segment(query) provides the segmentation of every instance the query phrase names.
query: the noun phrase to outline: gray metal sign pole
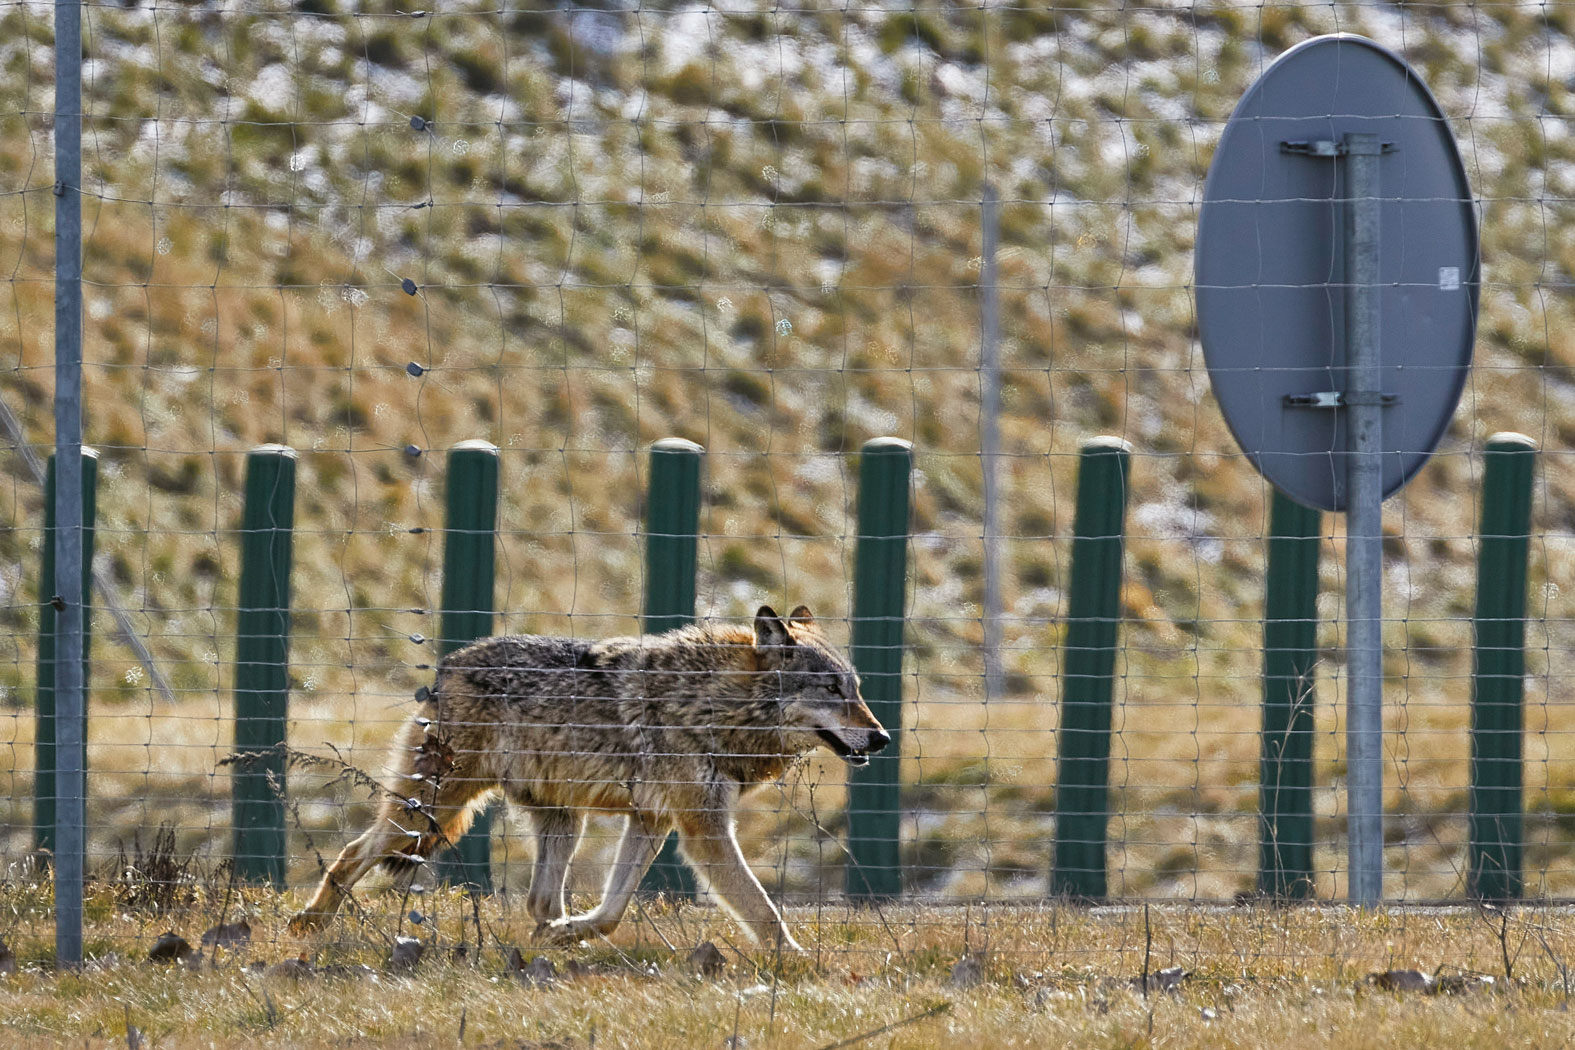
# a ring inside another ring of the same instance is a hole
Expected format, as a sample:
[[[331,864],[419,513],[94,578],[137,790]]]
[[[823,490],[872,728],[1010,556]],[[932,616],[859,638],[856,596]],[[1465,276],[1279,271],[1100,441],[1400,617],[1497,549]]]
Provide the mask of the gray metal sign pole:
[[[1345,242],[1347,346],[1345,403],[1347,416],[1346,523],[1348,895],[1353,904],[1370,905],[1380,899],[1382,887],[1382,617],[1381,599],[1382,407],[1380,386],[1381,336],[1379,273],[1379,203],[1381,142],[1376,134],[1351,133],[1344,135],[1346,189]]]
[[[1423,466],[1447,430],[1469,371],[1479,295],[1480,265],[1474,198],[1448,120],[1420,77],[1401,57],[1368,39],[1338,33],[1302,42],[1275,60],[1245,94],[1224,129],[1205,184],[1196,251],[1198,329],[1221,412],[1256,468],[1287,496],[1308,506],[1346,514],[1346,805],[1348,816],[1348,899],[1357,906],[1375,905],[1383,895],[1382,499],[1400,489]],[[1380,157],[1397,154],[1380,175]]]
[[[58,611],[56,661],[57,823],[54,865],[57,967],[76,968],[82,959],[82,903],[85,824],[85,788],[82,744],[85,733],[85,686],[82,659],[85,610],[82,605],[81,367],[82,355],[81,106],[81,6],[78,0],[57,0],[55,11],[55,154],[56,238],[55,337],[56,535],[45,539],[56,544],[54,598]]]

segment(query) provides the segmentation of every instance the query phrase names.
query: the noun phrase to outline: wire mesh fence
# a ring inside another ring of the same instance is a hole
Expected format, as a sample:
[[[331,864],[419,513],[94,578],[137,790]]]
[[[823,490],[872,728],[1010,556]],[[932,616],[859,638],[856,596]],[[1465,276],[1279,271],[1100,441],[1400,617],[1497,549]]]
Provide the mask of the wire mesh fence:
[[[292,912],[340,848],[373,821],[391,748],[451,645],[495,633],[564,636],[577,647],[698,617],[754,637],[758,606],[809,607],[829,646],[898,660],[874,711],[898,742],[867,771],[821,749],[740,803],[738,839],[762,884],[792,909],[842,907],[872,886],[907,905],[1036,903],[1059,893],[1132,901],[1225,902],[1286,886],[1263,880],[1265,601],[1274,501],[1215,407],[1196,335],[1192,251],[1207,165],[1231,108],[1277,53],[1321,32],[1364,32],[1423,72],[1461,145],[1478,203],[1484,271],[1475,360],[1461,405],[1431,462],[1384,510],[1384,898],[1414,902],[1468,898],[1477,559],[1482,552],[1488,435],[1521,431],[1537,449],[1529,499],[1529,579],[1523,629],[1521,753],[1524,897],[1575,897],[1575,755],[1571,741],[1569,439],[1575,250],[1575,17],[1565,8],[1514,4],[983,5],[528,4],[311,4],[84,5],[84,441],[97,451],[88,699],[87,870],[102,885],[130,885],[155,854],[171,879],[242,888],[259,878],[299,893],[255,908]],[[52,9],[0,3],[3,411],[9,436],[0,500],[5,772],[0,849],[17,874],[36,859],[43,668],[39,627],[49,618],[43,457],[53,440]],[[1311,664],[1297,671],[1293,719],[1309,753],[1301,895],[1336,901],[1347,894],[1341,520],[1304,520]],[[1080,465],[1090,444],[1120,452],[1122,497],[1099,611],[1073,618]],[[537,852],[522,816],[470,841],[498,899],[527,901]],[[873,439],[905,441],[901,527],[873,534],[860,520]],[[1109,720],[1081,811],[1099,826],[1066,854],[1068,742]],[[247,458],[272,443],[294,479],[289,514],[256,517]],[[363,899],[379,927],[403,931],[438,884],[435,870]],[[593,899],[616,849],[618,818],[592,818],[569,887]],[[1110,704],[1089,729],[1077,691],[1091,650],[1108,656]],[[693,555],[655,512],[692,483]],[[669,438],[693,452],[690,480],[664,478],[652,445]],[[485,491],[490,524],[455,524],[454,500]],[[859,578],[873,535],[902,538],[869,581]],[[1058,877],[1054,860],[1103,871],[1099,890]],[[897,609],[858,614],[859,594],[895,586]],[[481,449],[491,480],[458,471],[451,449]],[[247,552],[288,524],[282,561]],[[272,748],[271,776],[226,759]],[[250,605],[241,590],[258,573],[277,588]],[[456,536],[485,537],[486,555],[449,550]],[[280,835],[259,845],[249,805]],[[245,693],[270,696],[267,720],[245,708]]]

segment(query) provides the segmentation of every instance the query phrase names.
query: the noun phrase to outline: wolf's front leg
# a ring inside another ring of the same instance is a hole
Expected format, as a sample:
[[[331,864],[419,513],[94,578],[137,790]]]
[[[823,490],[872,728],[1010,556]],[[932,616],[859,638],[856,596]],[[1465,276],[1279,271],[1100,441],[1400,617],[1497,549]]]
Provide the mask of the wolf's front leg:
[[[601,902],[590,912],[557,920],[537,928],[536,938],[556,944],[571,944],[592,936],[608,934],[616,928],[647,870],[657,855],[666,832],[639,814],[631,814],[619,843],[615,860],[607,878]]]
[[[531,812],[536,832],[537,854],[527,904],[528,913],[543,927],[564,917],[564,887],[570,863],[577,849],[584,827],[584,817],[571,809],[555,807],[538,807]]]
[[[712,819],[680,829],[680,849],[685,858],[727,911],[736,917],[756,941],[765,947],[793,951],[803,950],[789,932],[779,912],[750,868],[737,841],[731,821],[719,813]]]

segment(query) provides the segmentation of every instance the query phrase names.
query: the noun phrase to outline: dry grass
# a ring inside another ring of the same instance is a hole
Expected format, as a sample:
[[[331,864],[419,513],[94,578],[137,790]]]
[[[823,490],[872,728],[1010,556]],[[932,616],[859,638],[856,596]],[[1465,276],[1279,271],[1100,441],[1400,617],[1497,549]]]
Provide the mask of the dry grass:
[[[786,960],[740,944],[737,931],[711,908],[653,905],[604,944],[548,952],[557,980],[537,987],[508,972],[507,949],[526,942],[530,923],[515,900],[494,897],[481,904],[479,953],[471,910],[458,895],[425,900],[422,926],[402,925],[428,944],[424,959],[412,973],[391,972],[385,967],[401,901],[373,901],[364,925],[345,924],[318,943],[285,939],[282,919],[297,899],[206,884],[190,907],[159,917],[123,908],[104,887],[89,899],[88,951],[99,957],[79,974],[53,974],[45,891],[14,881],[3,889],[8,938],[23,965],[1,981],[9,1033],[31,1046],[125,1046],[128,1021],[155,1047],[426,1047],[822,1048],[895,1026],[864,1045],[910,1048],[985,1046],[1410,1048],[1445,1044],[1461,1048],[1562,1045],[1575,1035],[1567,965],[1575,953],[1575,919],[1568,910],[1528,909],[1505,915],[1462,908],[1381,910],[1167,907],[1088,910],[1062,906],[893,906],[876,913],[835,908],[796,909],[788,916],[808,951]],[[250,921],[252,943],[235,951],[207,948],[196,965],[162,966],[142,960],[157,934],[172,928],[192,941],[221,915]],[[1460,995],[1381,991],[1366,979],[1375,972],[1407,968],[1472,986]],[[259,968],[298,956],[323,969],[366,966],[354,976],[275,977]],[[688,952],[705,939],[721,947],[726,967],[713,977],[694,973]],[[462,962],[451,955],[462,939],[470,945]],[[1172,966],[1186,973],[1171,990]]]
[[[634,630],[640,604],[643,449],[671,434],[708,447],[700,578],[702,614],[745,615],[761,600],[811,604],[825,621],[848,614],[857,447],[890,433],[916,442],[908,699],[909,858],[925,892],[1017,896],[1039,893],[1053,791],[1060,634],[1077,447],[1090,435],[1118,433],[1135,444],[1115,772],[1118,893],[1226,897],[1252,884],[1258,648],[1267,498],[1210,400],[1189,294],[1195,206],[1218,127],[1267,57],[1317,32],[1364,30],[1419,65],[1455,124],[1483,210],[1487,267],[1476,370],[1438,457],[1388,509],[1388,807],[1403,819],[1386,891],[1435,898],[1461,889],[1475,490],[1488,433],[1523,429],[1546,449],[1536,500],[1527,747],[1533,893],[1575,894],[1569,816],[1575,809],[1570,532],[1575,307],[1561,289],[1575,270],[1575,102],[1564,70],[1575,26],[1558,5],[1264,5],[1138,10],[1122,5],[928,11],[729,12],[684,40],[667,13],[494,12],[449,6],[437,17],[308,15],[262,2],[237,12],[93,8],[89,28],[87,440],[104,451],[98,553],[179,694],[165,705],[100,625],[93,682],[93,850],[178,817],[183,846],[223,856],[227,793],[214,763],[228,749],[240,480],[247,447],[278,440],[299,448],[291,741],[313,750],[330,741],[369,767],[423,674],[441,580],[442,449],[479,435],[503,449],[498,628],[598,635]],[[13,7],[0,14],[0,326],[0,393],[39,447],[52,440],[47,11]],[[986,703],[982,690],[978,326],[979,193],[986,178],[1000,188],[1007,693]],[[0,497],[0,749],[15,757],[0,778],[3,855],[26,851],[40,494],[10,456]],[[1324,560],[1318,754],[1321,893],[1341,892],[1340,525],[1330,520]],[[839,859],[804,817],[811,808],[835,831],[836,776],[822,771],[764,803],[748,831],[791,839],[785,879],[800,891],[840,883]],[[304,777],[291,785],[315,842],[336,841],[357,813]]]

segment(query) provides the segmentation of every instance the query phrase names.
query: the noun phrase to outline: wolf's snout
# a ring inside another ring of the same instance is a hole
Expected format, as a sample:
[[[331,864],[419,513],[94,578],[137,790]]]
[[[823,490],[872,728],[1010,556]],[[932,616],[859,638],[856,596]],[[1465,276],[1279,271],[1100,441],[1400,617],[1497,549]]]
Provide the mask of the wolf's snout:
[[[883,729],[876,729],[871,732],[866,750],[871,753],[879,752],[889,745],[892,738],[890,734]]]

